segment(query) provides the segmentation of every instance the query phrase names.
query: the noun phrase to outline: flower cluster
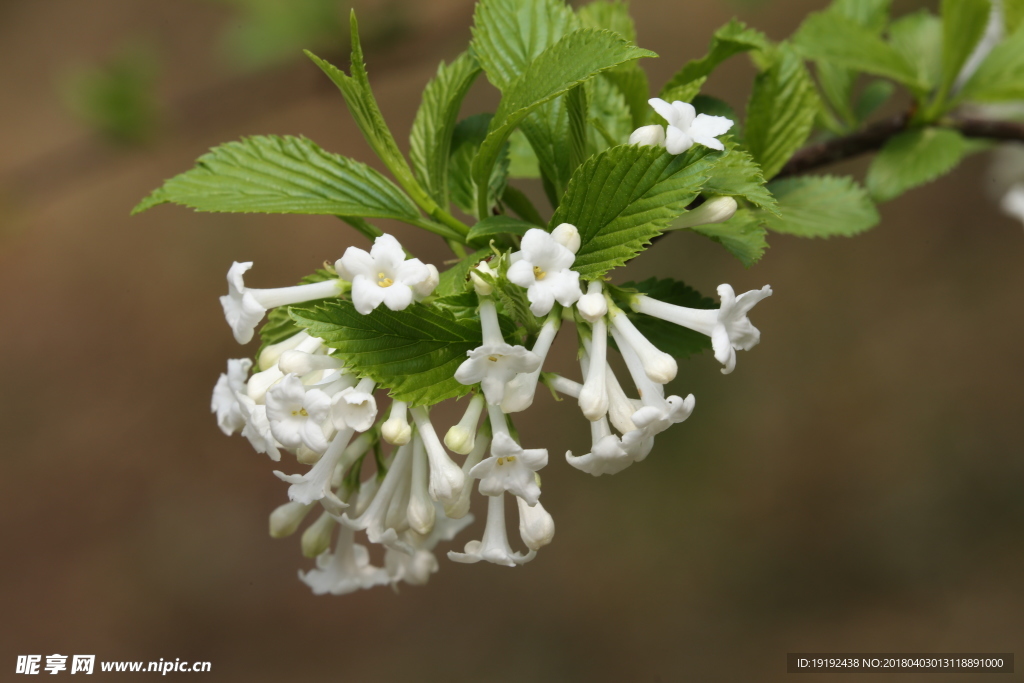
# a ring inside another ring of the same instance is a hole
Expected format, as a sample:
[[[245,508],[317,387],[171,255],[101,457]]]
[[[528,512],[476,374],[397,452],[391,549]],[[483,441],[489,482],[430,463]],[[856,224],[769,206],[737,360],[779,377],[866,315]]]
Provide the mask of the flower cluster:
[[[737,350],[748,350],[759,342],[759,332],[746,317],[752,306],[772,292],[769,287],[736,296],[729,284],[719,287],[721,307],[709,310],[683,307],[596,280],[581,284],[579,273],[572,269],[581,241],[576,227],[563,223],[551,232],[530,228],[514,250],[499,251],[470,267],[466,295],[475,298],[481,342],[456,369],[453,377],[471,393],[463,418],[445,432],[442,444],[427,407],[393,400],[384,416],[374,392],[383,388],[324,340],[304,331],[262,348],[255,362],[233,358],[215,386],[211,407],[224,434],[241,432],[258,452],[280,462],[284,451],[309,469],[300,474],[274,473],[288,485],[288,501],[270,515],[270,534],[276,538],[294,534],[306,518],[317,513],[300,537],[303,554],[316,560],[316,568],[298,574],[316,593],[341,594],[378,585],[423,584],[439,566],[433,550],[471,523],[470,496],[474,485],[488,501],[483,537],[447,554],[452,561],[515,566],[529,561],[554,538],[554,520],[542,505],[539,472],[549,461],[547,449],[522,447],[511,418],[530,407],[540,383],[575,399],[591,428],[591,445],[584,455],[565,454],[568,465],[595,476],[617,473],[650,454],[656,435],[687,419],[694,410],[694,396],[667,395],[665,385],[677,375],[676,359],[655,347],[633,323],[635,316],[651,316],[707,335],[725,374],[734,370]],[[229,294],[222,298],[226,318],[239,342],[249,341],[267,309],[335,297],[347,297],[359,315],[372,315],[381,304],[393,311],[434,304],[431,296],[439,280],[437,269],[407,255],[394,236],[377,236],[370,253],[351,246],[334,266],[334,279],[270,291],[246,288],[242,276],[253,264],[234,264],[228,274]],[[541,370],[558,332],[567,321],[576,331],[580,348],[581,382]],[[507,306],[498,291],[520,292],[537,324],[526,345],[508,342],[498,318]],[[507,495],[515,498],[523,550],[514,550],[505,521]],[[609,336],[622,355],[630,378],[621,384],[609,362]],[[376,565],[366,544],[357,542],[357,532],[382,549]],[[459,465],[449,452],[466,457]]]

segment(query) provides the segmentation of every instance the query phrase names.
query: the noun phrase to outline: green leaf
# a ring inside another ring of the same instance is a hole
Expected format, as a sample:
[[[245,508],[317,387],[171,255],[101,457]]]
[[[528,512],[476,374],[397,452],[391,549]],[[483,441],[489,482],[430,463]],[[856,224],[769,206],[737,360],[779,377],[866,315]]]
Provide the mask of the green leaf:
[[[631,111],[622,92],[606,74],[587,82],[589,110],[588,143],[588,157],[610,147],[625,143],[634,129]]]
[[[856,115],[851,105],[853,89],[857,76],[857,72],[824,60],[818,60],[815,67],[818,81],[821,91],[829,105],[848,130],[857,124]]]
[[[467,291],[470,285],[468,281],[470,269],[484,259],[494,254],[490,249],[485,248],[477,251],[462,259],[448,270],[440,274],[438,287],[434,290],[434,295],[440,297],[452,296]]]
[[[1003,16],[1004,28],[1007,35],[1012,34],[1018,30],[1024,23],[1024,0],[1003,0]]]
[[[813,126],[820,104],[814,85],[802,60],[792,50],[780,47],[777,60],[773,66],[757,76],[747,110],[745,142],[753,157],[761,166],[765,178],[770,179],[782,168],[796,150],[803,145]]]
[[[570,173],[575,171],[589,155],[587,151],[587,133],[588,105],[585,84],[581,84],[570,90],[565,96],[565,101],[568,118],[569,146],[569,164],[568,169]]]
[[[546,223],[527,196],[517,188],[507,185],[502,196],[502,202],[522,219],[530,223],[538,225],[543,225]]]
[[[958,132],[943,128],[926,128],[902,132],[889,140],[873,161],[867,174],[866,183],[871,196],[877,201],[885,201],[893,199],[910,189],[932,181],[952,170],[960,161],[966,150],[964,140]]]
[[[596,279],[637,255],[649,241],[685,212],[712,174],[720,153],[698,145],[684,154],[673,156],[660,147],[621,145],[607,150],[591,158],[574,174],[562,203],[550,221],[550,229],[564,222],[575,225],[580,232],[582,244],[573,267],[586,280]]]
[[[410,158],[417,175],[426,190],[436,202],[443,207],[448,205],[448,167],[452,139],[460,107],[467,92],[481,70],[475,58],[470,53],[464,53],[449,66],[440,65],[435,78],[428,83],[423,95],[423,99],[413,124],[410,136]]]
[[[472,176],[472,162],[478,153],[481,144],[485,138],[491,118],[491,114],[479,114],[467,118],[457,124],[452,138],[449,168],[449,187],[452,201],[462,210],[469,215],[476,215],[477,187]],[[493,168],[489,186],[487,216],[495,205],[498,197],[502,196],[509,173],[508,145],[501,151],[498,162]]]
[[[690,61],[666,83],[662,90],[662,98],[670,101],[665,95],[675,89],[708,76],[720,64],[734,55],[753,50],[768,50],[771,46],[770,41],[759,31],[747,28],[743,23],[733,19],[723,27],[717,30],[713,36],[706,56],[698,60]]]
[[[469,393],[472,387],[463,385],[454,379],[454,372],[466,358],[467,353],[482,343],[480,325],[471,320],[460,321],[438,309],[423,305],[413,305],[402,311],[392,311],[381,305],[368,315],[360,315],[349,300],[330,300],[315,306],[292,307],[291,314],[296,323],[314,336],[320,337],[348,367],[358,374],[372,378],[378,385],[389,390],[394,399],[417,405],[428,405]]]
[[[1015,32],[995,47],[973,75],[964,85],[956,101],[996,102],[1024,99],[1024,25],[1020,25]]]
[[[889,99],[895,93],[895,87],[890,81],[882,80],[874,80],[869,83],[861,93],[854,110],[854,113],[858,121],[862,121],[866,119]]]
[[[892,23],[889,28],[889,38],[891,46],[913,67],[917,79],[927,92],[938,87],[942,72],[942,21],[925,9],[903,16]]]
[[[467,237],[468,241],[472,243],[499,235],[524,235],[527,230],[541,226],[511,217],[502,215],[485,218],[472,227]]]
[[[775,199],[766,187],[761,169],[748,152],[727,144],[728,151],[715,166],[711,177],[704,186],[702,191],[708,195],[723,195],[744,198],[757,206],[777,214]]]
[[[562,0],[481,0],[476,7],[474,18],[472,48],[493,85],[504,92],[544,50],[558,42],[563,36],[578,27],[578,20]]]
[[[711,348],[710,337],[700,333],[652,316],[638,314],[624,307],[628,316],[640,332],[660,350],[676,358],[680,359],[701,353]],[[651,278],[638,283],[629,282],[622,285],[623,290],[634,289],[649,296],[654,299],[678,306],[699,309],[718,309],[718,304],[682,282],[667,278],[663,279]]]
[[[852,236],[871,228],[879,222],[879,215],[867,192],[849,176],[802,176],[775,181],[769,186],[778,201],[779,216],[764,215],[762,219],[769,229],[781,233],[804,237]]]
[[[259,333],[261,341],[261,346],[255,357],[259,359],[260,355],[267,346],[278,343],[287,339],[302,331],[289,314],[290,306],[280,306],[269,311],[266,321],[260,329]],[[323,269],[318,269],[313,273],[302,278],[297,284],[302,285],[332,280],[338,277],[336,273]],[[303,306],[311,306],[328,300],[326,299],[304,303]]]
[[[632,116],[631,130],[643,126],[651,109],[648,103],[649,95],[649,85],[646,73],[640,66],[637,61],[605,72],[602,76],[613,82],[623,95]]]
[[[991,7],[989,0],[941,0],[941,10],[943,30],[942,49],[942,79],[939,92],[944,95],[949,92],[960,73],[961,69],[984,33],[988,23]]]
[[[617,33],[630,42],[635,43],[637,36],[634,22],[629,12],[629,7],[627,3],[616,0],[597,0],[579,8],[577,12],[582,28],[606,29]]]
[[[616,34],[606,31],[590,29],[581,29],[567,35],[539,55],[507,88],[490,126],[488,134],[473,164],[473,176],[479,186],[486,181],[502,147],[510,134],[536,108],[601,72],[630,60],[655,55],[630,44]],[[478,206],[486,202],[478,199]]]
[[[538,160],[536,155],[522,131],[517,129],[509,136],[509,178],[528,178],[533,179],[540,178],[540,172]]]
[[[166,202],[181,204],[200,211],[319,214],[418,220],[420,215],[415,206],[403,192],[377,171],[359,162],[326,152],[306,138],[270,136],[257,136],[221,145],[198,159],[196,167],[167,181],[133,209],[136,213]]]
[[[676,101],[689,102],[695,98],[700,92],[708,77],[701,77],[687,83],[671,88],[663,89],[660,98],[668,102],[674,102]],[[659,120],[651,110],[648,120]]]
[[[852,70],[863,71],[895,80],[913,88],[922,89],[916,70],[903,56],[869,29],[835,12],[812,13],[804,22],[795,37],[795,43],[807,58],[829,61]]]
[[[891,0],[835,0],[830,7],[829,11],[838,13],[864,27],[876,34],[880,34],[888,22]]]
[[[324,71],[341,92],[354,119],[371,147],[403,187],[430,212],[432,201],[420,186],[395,141],[380,111],[370,86],[360,41],[354,9],[350,15],[351,39],[351,76],[306,50],[305,54]]]
[[[760,260],[768,246],[766,240],[766,231],[761,222],[762,212],[757,212],[746,209],[739,209],[731,219],[721,223],[698,226],[690,229],[694,232],[705,236],[720,244],[740,260],[744,266],[749,267]]]

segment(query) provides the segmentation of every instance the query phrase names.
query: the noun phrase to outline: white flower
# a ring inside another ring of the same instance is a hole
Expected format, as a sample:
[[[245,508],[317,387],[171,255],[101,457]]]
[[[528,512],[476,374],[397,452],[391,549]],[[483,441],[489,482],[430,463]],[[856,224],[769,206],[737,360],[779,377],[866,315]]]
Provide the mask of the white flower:
[[[527,231],[521,242],[521,251],[512,254],[512,263],[507,272],[508,280],[527,289],[527,297],[531,303],[531,312],[538,317],[548,315],[556,300],[565,307],[574,304],[582,295],[579,283],[579,273],[569,270],[575,259],[574,253],[560,243],[549,233],[541,229],[534,228]]]
[[[405,253],[399,242],[392,235],[384,234],[376,238],[370,252],[351,246],[336,263],[338,273],[352,282],[351,298],[356,309],[360,314],[367,315],[383,302],[392,311],[405,310],[412,302],[415,294],[412,288],[429,280],[432,272],[417,258],[406,260]]]
[[[288,449],[294,450],[302,444],[315,452],[323,453],[328,444],[323,428],[329,414],[331,403],[330,397],[322,391],[315,389],[307,390],[297,375],[290,374],[286,376],[266,393],[267,413],[273,437]]]
[[[395,528],[398,524],[389,524],[388,513],[394,501],[400,503],[404,493],[408,492],[410,480],[409,475],[412,456],[412,445],[408,444],[400,447],[395,454],[389,466],[384,479],[370,502],[358,516],[350,516],[349,512],[345,512],[340,518],[342,525],[355,530],[365,530],[370,541],[409,554],[414,551],[408,543],[401,541]],[[404,510],[408,509],[407,502]]]
[[[440,569],[432,551],[439,541],[450,541],[463,529],[473,521],[473,515],[468,515],[461,519],[452,519],[446,516],[441,506],[435,503],[435,514],[436,520],[432,530],[428,535],[422,535],[410,530],[403,534],[403,541],[413,549],[411,554],[389,548],[385,555],[385,564],[392,586],[400,581],[413,585],[425,585],[431,575]]]
[[[333,554],[323,553],[317,557],[317,568],[308,572],[299,571],[299,578],[312,588],[313,592],[318,595],[328,593],[338,595],[389,583],[389,578],[385,569],[371,565],[368,552],[365,546],[354,543],[354,532],[350,529],[342,527],[338,535],[336,548]]]
[[[1024,183],[1017,183],[1012,186],[1003,197],[1000,202],[1000,207],[1004,213],[1021,221],[1024,222]]]
[[[320,370],[338,370],[344,368],[344,362],[340,359],[326,354],[314,354],[292,348],[281,353],[278,360],[278,368],[285,374],[307,375]]]
[[[301,537],[301,549],[304,556],[314,558],[322,554],[330,547],[330,542],[337,522],[327,511],[322,511],[318,519],[305,530]]]
[[[439,273],[437,268],[432,264],[425,264],[428,271],[428,277],[418,284],[413,286],[413,293],[415,301],[421,301],[430,296],[439,284]]]
[[[330,411],[332,421],[336,429],[350,428],[358,432],[364,432],[371,428],[376,418],[377,412],[376,401],[372,394],[375,384],[371,378],[363,378],[356,386],[343,389],[332,397]]]
[[[257,364],[259,371],[264,371],[269,369],[277,364],[282,354],[286,351],[295,349],[311,338],[306,331],[302,331],[280,342],[266,346],[259,354]]]
[[[252,366],[252,361],[248,359],[228,359],[227,374],[221,374],[214,388],[211,400],[211,412],[216,413],[218,426],[224,434],[229,436],[245,427],[246,421],[236,394],[244,389],[249,370]]]
[[[578,400],[578,404],[585,417],[591,421],[599,420],[606,415],[609,405],[609,395],[607,389],[607,325],[604,317],[598,319],[591,325],[591,337],[588,342],[585,334],[581,333],[586,352],[580,359],[585,379]]]
[[[536,388],[543,364],[545,360],[560,326],[561,316],[554,312],[549,315],[537,336],[536,341],[531,351],[539,360],[537,368],[531,372],[518,374],[506,384],[503,398],[500,405],[503,412],[507,413],[522,412],[531,406],[535,396]]]
[[[548,459],[547,449],[524,449],[512,439],[508,432],[495,431],[491,447],[491,456],[478,464],[470,470],[469,475],[480,479],[479,492],[488,496],[496,496],[508,491],[526,500],[528,504],[533,505],[537,503],[540,493],[534,472],[546,466]]]
[[[659,301],[643,295],[635,296],[631,304],[635,311],[656,317],[694,330],[710,337],[716,359],[725,366],[721,373],[730,374],[736,366],[736,350],[749,350],[760,341],[760,332],[749,321],[746,314],[759,302],[772,294],[771,287],[766,285],[762,289],[749,291],[736,297],[733,288],[726,283],[717,288],[722,303],[720,308],[707,310],[682,307]]]
[[[602,419],[592,423],[592,445],[591,452],[581,456],[573,456],[571,451],[566,453],[566,460],[571,466],[595,476],[600,476],[604,474],[615,474],[625,469],[635,461],[635,455],[627,450],[623,445],[619,437],[611,433],[606,419]]]
[[[497,273],[490,267],[487,261],[479,261],[470,271],[470,279],[478,296],[490,296],[493,292],[493,286],[484,276],[492,278],[497,277]]]
[[[491,438],[491,434],[488,421],[484,421],[475,438],[474,448],[467,456],[462,466],[465,477],[469,478],[469,473],[476,464],[480,462],[488,449]],[[458,497],[444,506],[445,514],[449,519],[463,519],[467,514],[470,507],[472,488],[471,484],[463,487]]]
[[[243,437],[247,438],[257,453],[266,453],[274,461],[280,461],[279,445],[273,436],[267,414],[265,405],[259,405],[247,395],[238,392],[235,396],[238,400],[240,409],[246,423],[241,433]]]
[[[521,498],[517,498],[520,522],[519,527],[521,537],[525,545],[533,552],[552,542],[555,531],[555,527],[553,519],[540,503],[531,506]]]
[[[506,383],[513,379],[519,373],[528,373],[537,370],[542,362],[537,355],[519,345],[513,346],[505,343],[501,336],[496,310],[493,301],[483,298],[480,303],[480,315],[483,334],[483,345],[467,353],[468,359],[462,363],[456,371],[454,376],[456,380],[465,385],[480,383],[488,404],[499,405],[504,397]]]
[[[280,471],[274,471],[275,476],[291,485],[288,490],[289,500],[306,504],[318,501],[330,512],[338,514],[348,506],[331,491],[332,482],[336,467],[340,466],[344,470],[350,463],[343,461],[347,446],[353,435],[353,429],[344,429],[338,431],[331,440],[324,454],[307,473],[300,475],[288,475]]]
[[[429,494],[432,499],[447,505],[458,498],[465,483],[465,476],[461,468],[454,463],[445,451],[439,440],[425,408],[421,406],[410,409],[426,451],[430,466],[430,473]]]
[[[331,280],[298,286],[270,289],[254,289],[245,287],[243,279],[244,273],[252,268],[253,262],[234,262],[228,272],[227,278],[229,293],[220,299],[226,319],[233,331],[236,341],[241,344],[247,343],[253,338],[255,328],[268,309],[336,296],[340,293],[340,280]]]
[[[412,430],[407,420],[407,403],[399,401],[393,401],[388,419],[381,425],[381,435],[384,440],[393,445],[404,445],[410,442],[412,435]]]
[[[485,402],[484,397],[476,393],[470,400],[463,417],[458,424],[451,427],[446,434],[444,442],[447,447],[454,452],[465,456],[474,449],[475,437],[480,416],[483,410]]]
[[[719,151],[724,150],[724,145],[715,138],[724,134],[733,126],[733,122],[725,117],[696,114],[696,110],[691,104],[679,101],[669,103],[659,98],[653,98],[647,101],[668,124],[665,136],[665,145],[668,152],[675,155],[687,151],[695,142]],[[654,139],[651,130],[641,134],[642,129],[638,129],[633,135],[642,137],[646,140]]]
[[[536,551],[531,549],[527,554],[513,552],[509,543],[505,526],[504,493],[488,498],[488,515],[482,541],[473,540],[467,543],[463,553],[451,551],[447,554],[450,560],[462,563],[473,563],[484,561],[511,567],[530,561],[536,556]]]

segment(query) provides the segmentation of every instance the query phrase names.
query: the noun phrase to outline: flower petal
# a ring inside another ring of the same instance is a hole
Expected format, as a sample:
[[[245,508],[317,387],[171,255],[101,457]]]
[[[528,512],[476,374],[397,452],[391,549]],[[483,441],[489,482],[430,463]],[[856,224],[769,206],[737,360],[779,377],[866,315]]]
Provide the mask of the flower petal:
[[[658,115],[662,116],[670,125],[675,125],[678,119],[678,111],[669,103],[659,98],[652,98],[647,101],[654,109]]]
[[[667,130],[666,143],[666,148],[669,153],[675,155],[683,153],[692,147],[693,143],[693,138],[687,133],[673,126],[669,126]]]
[[[690,131],[695,138],[699,136],[705,136],[714,138],[724,134],[730,130],[735,123],[726,117],[701,114],[696,117],[691,126]]]
[[[376,237],[370,253],[377,266],[394,272],[406,257],[404,250],[396,238],[388,234],[383,234]]]

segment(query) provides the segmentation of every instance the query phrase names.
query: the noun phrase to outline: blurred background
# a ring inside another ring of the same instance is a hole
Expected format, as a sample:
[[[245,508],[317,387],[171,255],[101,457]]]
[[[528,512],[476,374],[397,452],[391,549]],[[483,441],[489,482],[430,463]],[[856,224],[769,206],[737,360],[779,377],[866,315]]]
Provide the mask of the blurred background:
[[[274,541],[267,534],[267,514],[287,496],[270,463],[239,437],[223,437],[208,410],[210,392],[227,358],[245,355],[232,340],[218,303],[231,260],[254,260],[253,287],[287,285],[365,239],[334,218],[198,214],[168,205],[128,219],[137,201],[215,144],[259,133],[306,135],[327,149],[377,165],[336,90],[299,51],[306,46],[347,67],[345,20],[352,0],[46,0],[0,0],[0,357],[6,359],[0,381],[0,544],[0,680],[9,677],[18,654],[96,654],[99,659],[212,661],[210,680],[493,681],[766,681],[786,679],[786,652],[1009,652],[1024,639],[1024,447],[1021,439],[1024,230],[995,207],[987,154],[974,155],[954,174],[882,207],[882,226],[852,240],[806,241],[774,234],[763,262],[749,269],[700,236],[675,233],[630,265],[629,278],[679,277],[708,295],[723,281],[742,291],[770,283],[776,294],[753,311],[764,340],[725,378],[709,353],[683,363],[673,390],[698,397],[694,417],[661,437],[650,458],[615,476],[594,478],[567,466],[560,454],[589,447],[588,427],[572,402],[555,404],[546,394],[520,424],[527,444],[550,449],[543,502],[558,524],[555,542],[524,568],[442,563],[429,586],[315,598],[295,573],[312,565],[299,554],[298,537]],[[359,0],[370,77],[384,114],[401,145],[438,60],[454,58],[469,41],[471,0]],[[685,61],[703,55],[712,31],[734,15],[780,40],[823,1],[782,0],[737,4],[715,1],[633,0],[640,44],[662,55],[645,63],[656,89]],[[705,90],[742,110],[754,71],[742,56],[720,68]],[[449,258],[439,240],[408,226],[385,225],[426,262]],[[494,109],[497,94],[481,77],[462,114]],[[567,347],[554,364],[576,377]],[[451,547],[480,535],[480,520]],[[968,675],[934,675],[930,680],[970,680]],[[897,14],[921,6],[897,1]],[[539,185],[518,182],[536,198]]]

